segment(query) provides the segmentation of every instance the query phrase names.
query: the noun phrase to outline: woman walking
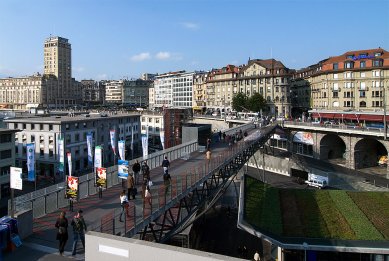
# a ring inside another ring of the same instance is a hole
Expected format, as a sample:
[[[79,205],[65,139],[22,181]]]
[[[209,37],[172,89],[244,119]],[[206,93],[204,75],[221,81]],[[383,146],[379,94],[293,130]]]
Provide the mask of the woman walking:
[[[128,200],[127,196],[125,192],[125,191],[124,189],[120,195],[120,203],[122,208],[122,212],[121,210],[119,221],[122,222],[123,222],[123,219],[122,218],[124,213],[126,212],[127,217],[128,215]]]
[[[59,240],[59,250],[61,257],[63,254],[65,245],[66,245],[68,238],[68,230],[67,232],[68,225],[68,221],[66,217],[66,212],[62,211],[60,214],[60,215],[55,224],[55,226],[58,230],[57,232],[56,239]]]

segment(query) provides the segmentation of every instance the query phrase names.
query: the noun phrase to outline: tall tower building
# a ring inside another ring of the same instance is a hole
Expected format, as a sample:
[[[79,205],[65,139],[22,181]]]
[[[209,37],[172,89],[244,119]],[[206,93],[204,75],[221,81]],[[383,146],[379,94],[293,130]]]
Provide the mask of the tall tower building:
[[[68,41],[68,39],[56,36],[51,36],[45,40],[44,47],[44,75],[53,75],[57,77],[58,81],[58,86],[57,93],[53,95],[57,97],[56,101],[56,105],[65,107],[74,104],[74,100],[72,89],[71,62],[71,45]]]

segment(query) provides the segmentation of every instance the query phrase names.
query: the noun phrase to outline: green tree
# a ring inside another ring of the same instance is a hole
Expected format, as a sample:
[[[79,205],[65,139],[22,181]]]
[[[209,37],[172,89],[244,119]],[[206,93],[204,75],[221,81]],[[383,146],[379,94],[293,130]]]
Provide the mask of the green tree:
[[[258,93],[254,93],[251,97],[248,98],[246,104],[246,108],[254,112],[259,112],[261,109],[264,110],[266,109],[266,101],[262,95]]]
[[[233,97],[232,102],[232,109],[238,112],[240,112],[246,108],[248,98],[246,94],[239,92],[238,94]]]

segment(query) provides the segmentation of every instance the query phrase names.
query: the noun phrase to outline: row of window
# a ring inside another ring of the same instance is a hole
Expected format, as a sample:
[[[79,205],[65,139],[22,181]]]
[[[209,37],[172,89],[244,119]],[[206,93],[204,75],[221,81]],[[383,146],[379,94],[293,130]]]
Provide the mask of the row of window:
[[[384,76],[384,72],[382,71],[378,71],[372,71],[372,77],[379,77]],[[354,78],[356,73],[352,72],[346,72],[342,75],[344,75],[344,78]],[[360,79],[361,78],[366,78],[366,72],[359,72]],[[334,73],[333,75],[333,79],[339,79],[339,75],[338,73]]]
[[[372,67],[379,67],[383,66],[383,59],[375,59],[371,61],[371,64],[370,61],[360,61],[359,64],[359,68],[366,68],[368,62],[370,63]],[[351,69],[355,68],[355,62],[353,61],[347,61],[343,63],[344,67],[344,69]],[[338,70],[339,68],[339,63],[333,63],[333,70]]]
[[[382,107],[383,105],[383,101],[371,101],[371,107]],[[343,107],[354,107],[354,101],[343,101]],[[367,106],[367,103],[364,101],[360,101],[359,103],[359,107],[363,108]],[[340,106],[338,105],[340,105],[338,101],[334,101],[332,104],[332,106],[335,108]],[[325,106],[328,104],[325,102],[322,104]]]

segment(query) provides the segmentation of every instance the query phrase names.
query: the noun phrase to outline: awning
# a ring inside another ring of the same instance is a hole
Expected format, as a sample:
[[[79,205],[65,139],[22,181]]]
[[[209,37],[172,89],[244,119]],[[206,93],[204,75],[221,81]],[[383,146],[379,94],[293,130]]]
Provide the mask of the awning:
[[[334,117],[334,113],[323,113],[313,112],[312,115],[313,118],[318,118],[333,119]]]
[[[362,114],[359,119],[362,120],[374,121],[383,122],[384,118],[383,120],[383,115],[376,115]],[[386,121],[388,121],[389,120],[389,116],[387,116]]]
[[[335,114],[334,117],[336,119],[352,120],[358,120],[356,121],[360,120],[360,115],[352,114],[346,114],[338,113],[340,114]]]

